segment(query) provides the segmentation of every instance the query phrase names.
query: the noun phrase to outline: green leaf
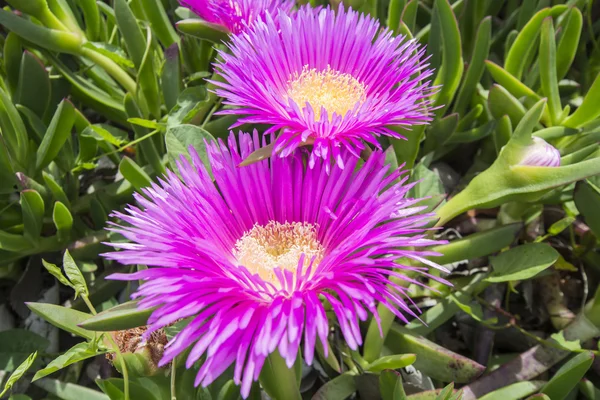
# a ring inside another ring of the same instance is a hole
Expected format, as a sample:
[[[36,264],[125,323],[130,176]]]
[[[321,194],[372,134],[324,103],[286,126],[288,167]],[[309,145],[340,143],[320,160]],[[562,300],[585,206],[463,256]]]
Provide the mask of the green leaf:
[[[442,265],[464,260],[471,260],[477,258],[488,256],[508,246],[516,240],[520,232],[523,228],[523,224],[518,223],[501,226],[485,231],[472,234],[461,239],[455,240],[449,243],[431,247],[431,251],[439,252],[441,256],[432,257],[432,260]]]
[[[21,59],[23,51],[21,41],[15,33],[9,32],[6,36],[3,51],[3,56],[5,75],[5,79],[9,87],[9,92],[14,93],[17,89],[19,80]]]
[[[73,223],[73,218],[68,208],[64,204],[59,201],[57,201],[54,206],[52,219],[54,223],[57,230],[57,235],[60,241],[65,241],[69,238],[71,230]]]
[[[581,350],[581,345],[579,340],[573,341],[569,341],[565,339],[563,330],[559,332],[552,334],[551,337],[558,345],[569,351],[576,351]]]
[[[195,18],[192,19],[186,19],[179,21],[176,25],[178,30],[183,33],[188,35],[215,43],[219,43],[227,41],[230,33],[222,26],[217,24],[213,24],[203,20]]]
[[[130,124],[139,126],[152,129],[157,130],[161,128],[159,124],[155,121],[141,118],[128,118],[127,122],[131,123]]]
[[[556,63],[557,79],[560,80],[565,77],[575,57],[577,51],[582,30],[583,20],[582,14],[577,7],[570,8],[566,17],[566,23],[558,44],[556,53],[557,57]]]
[[[101,32],[102,26],[101,18],[99,8],[94,0],[78,0],[78,4],[81,9],[83,13],[84,20],[86,31],[86,36],[89,40],[94,41],[99,40]]]
[[[63,400],[111,400],[108,396],[100,392],[76,384],[63,382],[59,380],[45,378],[34,382],[35,385],[53,394]]]
[[[528,55],[534,48],[535,42],[539,33],[543,20],[551,14],[550,8],[545,8],[534,15],[520,32],[511,47],[507,55],[504,66],[507,71],[517,79],[521,78],[524,71],[527,66]]]
[[[494,391],[483,396],[478,400],[499,400],[516,399],[520,399],[535,393],[545,384],[541,381],[524,381],[515,383]]]
[[[16,161],[16,165],[10,167],[13,169],[19,170],[19,164],[25,165],[29,163],[28,156],[28,137],[26,127],[17,110],[14,106],[10,97],[0,88],[0,127],[4,144],[6,145],[7,153],[14,158],[10,161],[13,165]]]
[[[142,310],[138,309],[138,301],[129,301],[107,310],[96,315],[79,324],[80,327],[90,331],[109,331],[124,330],[146,325],[149,317],[155,309],[146,309]]]
[[[356,392],[357,388],[354,374],[351,372],[347,372],[332,379],[321,386],[314,396],[313,395],[312,400],[346,399],[347,398]]]
[[[442,41],[443,55],[442,64],[433,85],[443,85],[436,96],[435,105],[440,106],[435,115],[443,115],[443,111],[449,106],[457,90],[461,80],[463,70],[463,66],[460,34],[456,18],[448,0],[435,0],[436,15],[438,16],[440,25]]]
[[[390,129],[401,134],[406,137],[406,140],[400,139],[390,138],[390,141],[393,147],[399,163],[404,163],[406,169],[411,169],[414,165],[417,158],[421,142],[424,136],[425,127],[423,124],[418,126],[414,126],[410,131],[399,126],[391,126]]]
[[[390,0],[388,11],[387,24],[388,28],[392,30],[396,34],[398,34],[398,30],[401,20],[402,14],[407,0]]]
[[[146,47],[146,41],[134,15],[131,10],[126,0],[115,0],[113,4],[116,21],[118,28],[122,35],[128,53],[131,57],[138,70],[143,60]]]
[[[149,175],[137,164],[133,160],[128,157],[124,157],[121,161],[119,165],[119,170],[125,179],[131,183],[134,188],[138,191],[143,188],[150,185],[152,181]]]
[[[465,383],[469,382],[483,373],[485,369],[485,367],[465,357],[450,351],[420,336],[415,335],[409,330],[394,323],[386,338],[385,345],[396,354],[410,353],[414,353],[417,357],[414,367],[432,378],[447,382]]]
[[[73,309],[46,303],[26,303],[27,307],[36,314],[43,318],[47,321],[63,330],[90,340],[94,338],[94,333],[77,326],[93,316],[89,314],[85,313]]]
[[[598,74],[595,79],[588,92],[585,96],[582,102],[574,113],[561,123],[563,125],[572,128],[578,128],[595,119],[600,115],[600,107],[597,106],[600,102],[600,74]]]
[[[70,365],[96,356],[101,353],[95,351],[88,342],[84,342],[77,344],[52,361],[44,368],[38,371],[33,377],[32,381],[35,381],[53,373]]]
[[[43,170],[42,174],[45,185],[49,188],[56,201],[60,202],[68,208],[70,208],[71,205],[69,200],[63,189],[56,181],[52,175],[44,171]]]
[[[479,25],[476,36],[476,40],[473,54],[465,75],[462,85],[458,93],[456,101],[452,111],[462,116],[467,109],[477,85],[481,79],[484,71],[485,61],[489,53],[491,38],[491,17],[489,16],[483,19]]]
[[[302,398],[299,391],[294,370],[288,367],[284,358],[280,355],[277,350],[268,356],[260,373],[259,380],[264,390],[271,398],[278,399],[301,400]]]
[[[558,370],[551,380],[546,383],[540,392],[547,395],[553,400],[561,400],[565,399],[572,389],[576,387],[579,382],[591,366],[594,360],[593,352],[583,352],[570,359]]]
[[[34,362],[37,356],[37,351],[28,357],[22,364],[17,367],[8,379],[5,384],[4,389],[0,393],[0,397],[3,397],[22,376],[24,375]]]
[[[158,78],[155,69],[153,42],[152,31],[148,26],[146,32],[147,37],[146,41],[145,50],[141,63],[138,67],[138,78],[137,82],[141,90],[136,93],[139,100],[140,104],[146,104],[149,110],[150,114],[157,118],[161,118],[161,113],[160,109],[161,105],[161,100],[159,92]]]
[[[35,243],[39,240],[42,230],[44,214],[45,211],[44,202],[40,194],[34,190],[23,190],[21,193],[20,200],[23,216],[24,231],[25,237]]]
[[[392,370],[386,370],[381,373],[379,379],[379,384],[381,395],[382,400],[404,400],[407,398],[403,387],[402,380],[400,373]]]
[[[162,67],[161,78],[161,86],[165,103],[167,110],[170,110],[177,105],[177,101],[182,89],[182,73],[181,69],[179,47],[177,43],[175,43],[165,50],[165,60]]]
[[[488,105],[493,118],[500,119],[505,115],[509,116],[512,126],[517,126],[526,113],[525,107],[509,92],[504,87],[494,84],[489,92],[488,99]]]
[[[24,252],[31,248],[30,241],[21,235],[13,234],[0,230],[0,250],[19,253]]]
[[[182,155],[191,161],[188,150],[191,145],[194,148],[209,173],[211,173],[210,164],[208,159],[205,141],[210,142],[215,141],[211,134],[198,126],[190,125],[179,125],[168,129],[165,138],[168,156],[172,167],[176,168],[176,163]]]
[[[133,62],[127,58],[125,53],[120,47],[112,45],[107,43],[93,42],[85,42],[84,47],[88,48],[94,51],[107,57],[113,61],[120,66],[126,68],[134,68],[135,66]]]
[[[19,365],[33,352],[43,352],[48,348],[49,342],[47,339],[31,331],[23,329],[12,329],[0,332],[0,370],[7,371],[13,371]]]
[[[99,140],[103,140],[112,145],[118,147],[123,145],[127,142],[123,140],[116,137],[109,131],[101,126],[97,125],[90,125],[83,131],[82,135],[93,137]]]
[[[152,390],[152,387],[146,387],[132,379],[130,379],[129,386],[130,398],[134,400],[138,399],[142,400],[160,400],[165,399],[160,392],[156,392]],[[109,378],[111,379],[99,380],[96,381],[97,385],[106,393],[110,396],[111,400],[120,399],[118,400],[124,399],[124,380],[119,378]],[[177,400],[181,399],[178,395]]]
[[[58,155],[70,136],[75,119],[75,111],[71,102],[67,100],[63,100],[56,111],[40,145],[37,151],[36,160],[36,169],[40,170],[49,164]]]
[[[42,61],[29,51],[25,51],[22,57],[19,75],[18,87],[14,101],[18,104],[25,106],[38,116],[43,117],[50,102],[50,94],[51,88],[49,76]]]
[[[172,45],[179,42],[179,37],[174,29],[161,0],[147,0],[140,3],[141,5],[147,20],[151,26],[153,31],[156,35],[164,47],[167,48]]]
[[[142,157],[147,160],[149,164],[157,175],[164,174],[165,170],[162,160],[161,154],[159,154],[157,147],[153,140],[143,140],[137,145]],[[142,119],[143,115],[132,95],[128,93],[125,97],[124,106],[129,119],[133,118]],[[135,135],[136,141],[151,132],[149,130],[138,125],[132,125]]]
[[[575,203],[579,211],[584,218],[586,223],[597,238],[600,238],[600,215],[598,212],[600,205],[600,193],[596,190],[588,183],[584,181],[580,181],[575,187],[574,196]]]
[[[177,106],[170,112],[167,123],[168,128],[174,127],[182,124],[191,123],[198,112],[209,103],[209,96],[205,87],[203,86],[197,86],[195,87],[191,87],[186,89],[182,92],[177,100]]]
[[[446,193],[440,178],[437,172],[433,171],[426,167],[423,161],[412,170],[411,181],[419,183],[417,185],[410,189],[408,197],[424,199],[417,205],[424,206],[428,206],[427,210],[431,211],[441,203]]]
[[[45,267],[48,272],[52,275],[62,284],[68,287],[74,288],[71,282],[64,276],[61,269],[57,266],[42,259],[43,266]]]
[[[89,293],[85,279],[79,268],[71,256],[68,250],[65,250],[63,261],[63,267],[67,276],[70,280],[76,293],[75,298],[79,295],[89,297]]]
[[[24,39],[38,46],[51,51],[75,54],[78,52],[82,43],[82,38],[75,34],[70,32],[61,31],[56,29],[50,29],[43,27],[16,15],[12,12],[0,8],[0,25],[3,25],[7,30],[15,33]]]
[[[387,356],[382,357],[375,361],[369,364],[366,368],[367,371],[374,372],[380,372],[387,369],[391,369],[393,370],[407,367],[415,362],[416,358],[415,354],[399,354],[395,355]]]
[[[560,122],[559,120],[562,113],[561,101],[559,92],[556,65],[556,46],[554,37],[555,35],[552,17],[547,17],[542,24],[541,36],[539,54],[539,69],[542,92],[548,99],[548,106],[552,123],[556,124]]]
[[[495,257],[491,258],[490,262],[493,267],[493,273],[485,280],[489,282],[504,282],[518,280],[523,280],[531,278],[549,267],[557,261],[559,253],[550,246],[543,243],[527,243],[513,248]]]
[[[599,389],[593,385],[590,381],[586,379],[582,379],[579,383],[579,387],[580,393],[582,393],[586,399],[591,400],[596,400],[600,399],[600,389]]]

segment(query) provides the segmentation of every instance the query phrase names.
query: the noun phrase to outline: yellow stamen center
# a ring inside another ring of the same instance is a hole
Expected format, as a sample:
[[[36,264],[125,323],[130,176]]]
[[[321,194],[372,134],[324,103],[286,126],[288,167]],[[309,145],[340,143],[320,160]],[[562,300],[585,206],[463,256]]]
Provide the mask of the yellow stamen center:
[[[289,81],[288,97],[296,103],[301,109],[305,107],[307,102],[310,104],[315,114],[315,120],[319,122],[322,106],[326,109],[329,120],[331,120],[333,113],[344,116],[355,107],[356,103],[363,103],[366,99],[366,87],[350,74],[337,71],[328,66],[326,70],[309,69],[308,66],[304,66],[302,73],[298,75],[297,72]]]
[[[294,272],[298,270],[300,255],[305,254],[303,268],[307,268],[314,256],[316,265],[322,260],[324,248],[317,238],[316,228],[313,224],[296,222],[292,223],[282,223],[270,221],[266,226],[256,225],[247,232],[235,244],[234,254],[240,264],[246,267],[251,273],[259,275],[263,280],[279,286],[279,281],[274,272],[277,267]]]

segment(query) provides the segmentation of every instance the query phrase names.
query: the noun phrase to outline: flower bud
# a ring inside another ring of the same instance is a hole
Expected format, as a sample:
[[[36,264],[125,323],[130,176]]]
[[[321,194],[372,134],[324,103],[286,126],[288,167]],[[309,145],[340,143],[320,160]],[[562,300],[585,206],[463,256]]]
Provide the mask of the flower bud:
[[[523,158],[519,161],[518,165],[531,166],[554,167],[560,166],[560,152],[555,148],[544,140],[534,136],[532,144],[523,148]]]

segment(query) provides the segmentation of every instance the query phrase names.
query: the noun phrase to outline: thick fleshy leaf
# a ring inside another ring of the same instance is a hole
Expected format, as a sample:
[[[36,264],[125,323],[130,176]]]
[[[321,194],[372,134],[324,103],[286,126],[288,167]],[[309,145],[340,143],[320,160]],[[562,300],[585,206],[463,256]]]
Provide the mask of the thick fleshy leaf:
[[[37,115],[43,118],[50,101],[50,92],[51,90],[50,79],[44,65],[41,60],[34,55],[30,51],[25,51],[22,56],[20,69],[18,86],[15,98],[15,103],[25,106]]]
[[[135,189],[139,191],[141,189],[151,184],[152,180],[148,174],[134,161],[128,157],[124,157],[119,165],[119,170],[125,179],[130,182]]]
[[[403,387],[401,375],[397,372],[393,370],[387,370],[380,373],[379,383],[381,396],[382,400],[404,400],[407,398]]]
[[[384,356],[373,362],[368,365],[365,369],[371,372],[380,372],[387,369],[397,369],[404,368],[414,363],[417,357],[413,354],[398,354],[396,355]]]
[[[182,33],[215,43],[219,43],[228,40],[229,32],[219,25],[209,23],[199,19],[186,19],[178,22],[176,25],[178,30]]]
[[[27,307],[36,314],[52,324],[70,333],[89,339],[94,339],[94,333],[79,327],[80,324],[93,316],[73,309],[46,303],[26,303]]]
[[[482,400],[497,400],[516,399],[525,397],[530,395],[536,392],[544,385],[544,381],[526,381],[522,382],[518,382],[487,394],[479,399]]]
[[[95,390],[82,386],[71,383],[67,383],[59,380],[53,379],[45,378],[34,382],[35,385],[53,394],[63,400],[80,400],[84,399],[89,400],[111,400],[107,395]]]
[[[319,388],[316,394],[312,398],[312,400],[346,399],[347,398],[357,391],[357,387],[355,377],[352,372],[347,372],[332,379]]]
[[[138,301],[129,301],[105,311],[83,321],[78,326],[89,331],[111,331],[124,330],[146,325],[149,317],[153,309],[142,310],[138,309]]]
[[[44,202],[40,194],[34,190],[25,190],[21,192],[20,201],[23,215],[24,233],[27,238],[34,243],[38,241],[40,237],[43,225],[44,212],[45,212]]]
[[[585,181],[577,183],[574,193],[574,198],[577,208],[596,237],[600,239],[600,215],[598,212],[600,205],[600,193],[595,188]]]
[[[546,383],[540,392],[547,395],[553,400],[561,400],[565,399],[572,389],[576,387],[579,382],[591,366],[594,360],[594,355],[590,352],[584,352],[577,355],[564,364],[555,374],[550,381]]]
[[[63,100],[56,111],[40,145],[37,151],[36,158],[36,168],[39,170],[46,166],[58,155],[70,136],[75,119],[75,113],[74,108],[71,102],[67,100]]]
[[[69,238],[71,230],[73,223],[73,218],[68,208],[64,204],[59,201],[55,202],[52,216],[54,224],[57,230],[57,235],[60,241],[65,241]]]
[[[386,346],[394,352],[399,354],[406,353],[416,353],[417,359],[414,365],[416,368],[432,378],[447,382],[465,383],[470,381],[483,373],[485,367],[472,360],[458,354],[452,352],[420,336],[415,335],[409,330],[394,323],[386,338]]]

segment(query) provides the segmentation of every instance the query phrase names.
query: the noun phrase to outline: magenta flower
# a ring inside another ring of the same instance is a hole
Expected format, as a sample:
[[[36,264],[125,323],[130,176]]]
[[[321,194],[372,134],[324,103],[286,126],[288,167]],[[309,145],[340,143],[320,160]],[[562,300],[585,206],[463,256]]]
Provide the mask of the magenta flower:
[[[390,281],[390,277],[423,285],[405,275],[407,271],[416,271],[439,281],[447,282],[427,274],[427,268],[401,265],[396,260],[403,257],[441,268],[424,257],[438,254],[421,248],[442,242],[426,238],[426,227],[433,214],[418,214],[424,207],[416,205],[420,199],[404,198],[411,187],[403,171],[390,171],[383,152],[376,152],[358,169],[356,158],[345,159],[346,168],[332,167],[329,175],[325,173],[325,161],[318,159],[312,169],[306,167],[306,152],[300,150],[286,158],[273,158],[241,168],[237,165],[260,145],[256,131],[253,135],[239,134],[239,148],[233,133],[228,140],[229,150],[223,142],[208,144],[208,152],[214,183],[196,153],[192,153],[193,165],[183,159],[178,165],[182,179],[170,171],[166,179],[135,196],[140,207],[129,206],[125,213],[114,214],[125,223],[112,228],[133,243],[112,243],[118,251],[104,255],[123,264],[147,264],[149,269],[131,274],[112,275],[114,279],[146,281],[135,294],[142,308],[158,307],[151,315],[147,334],[182,319],[192,317],[191,322],[167,344],[161,366],[191,346],[187,361],[188,369],[205,354],[205,360],[196,378],[196,384],[208,385],[235,362],[234,381],[242,386],[241,391],[246,398],[253,381],[257,380],[266,357],[277,349],[290,367],[295,362],[301,342],[305,363],[312,364],[317,338],[326,351],[330,328],[323,301],[329,304],[337,319],[340,331],[352,350],[362,343],[359,325],[371,312],[378,321],[376,306],[380,301],[405,322],[407,315],[415,316],[405,288]]]
[[[276,15],[279,9],[286,13],[290,12],[295,3],[294,0],[180,0],[181,4],[189,8],[196,14],[207,22],[223,26],[233,34],[237,34],[243,31],[258,18],[263,18],[268,14]]]
[[[215,92],[226,99],[224,103],[238,108],[224,110],[220,113],[243,115],[233,127],[246,123],[271,124],[268,134],[279,131],[274,151],[282,156],[290,155],[297,146],[312,144],[311,168],[317,158],[333,158],[343,167],[341,149],[346,148],[357,158],[367,142],[380,149],[377,136],[403,137],[389,127],[393,125],[407,127],[430,122],[432,118],[428,109],[432,90],[426,80],[432,73],[422,59],[425,50],[414,41],[401,36],[395,37],[390,30],[383,30],[376,20],[340,6],[337,12],[331,9],[316,11],[305,6],[292,16],[281,13],[256,23],[245,33],[232,38],[230,52],[221,52],[222,60],[215,65],[227,82],[212,82],[220,88]]]

